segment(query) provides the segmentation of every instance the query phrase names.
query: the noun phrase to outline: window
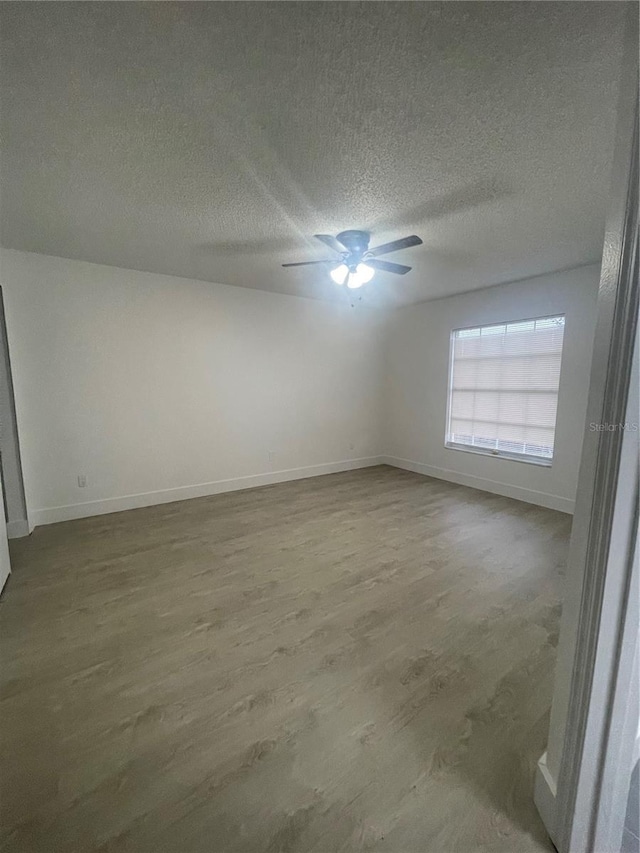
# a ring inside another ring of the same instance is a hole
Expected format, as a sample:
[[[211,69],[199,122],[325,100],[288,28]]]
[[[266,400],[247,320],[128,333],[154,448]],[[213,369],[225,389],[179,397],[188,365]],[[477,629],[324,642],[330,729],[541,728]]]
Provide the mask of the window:
[[[455,449],[463,449],[549,464],[553,457],[557,405],[565,319],[563,315],[474,328],[455,330],[451,337],[450,377],[446,445]]]

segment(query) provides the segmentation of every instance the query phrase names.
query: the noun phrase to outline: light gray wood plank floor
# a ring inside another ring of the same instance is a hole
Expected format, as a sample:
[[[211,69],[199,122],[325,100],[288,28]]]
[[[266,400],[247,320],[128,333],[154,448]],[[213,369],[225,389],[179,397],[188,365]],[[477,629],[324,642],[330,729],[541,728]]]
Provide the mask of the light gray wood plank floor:
[[[11,545],[14,572],[0,602],[2,783],[2,850],[24,853],[241,853],[501,851],[509,853],[552,850],[531,801],[534,764],[545,747],[560,610],[559,596],[570,525],[570,516],[383,466],[44,527]]]

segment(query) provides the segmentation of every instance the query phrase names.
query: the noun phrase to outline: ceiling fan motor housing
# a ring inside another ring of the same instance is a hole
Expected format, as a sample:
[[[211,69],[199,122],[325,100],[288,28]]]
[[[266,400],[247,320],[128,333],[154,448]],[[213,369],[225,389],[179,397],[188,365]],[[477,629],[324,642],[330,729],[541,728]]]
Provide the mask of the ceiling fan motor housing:
[[[353,259],[357,263],[367,251],[369,244],[370,236],[369,232],[357,230],[347,230],[338,234],[336,238],[341,244],[345,246],[348,251],[350,256],[354,256]]]

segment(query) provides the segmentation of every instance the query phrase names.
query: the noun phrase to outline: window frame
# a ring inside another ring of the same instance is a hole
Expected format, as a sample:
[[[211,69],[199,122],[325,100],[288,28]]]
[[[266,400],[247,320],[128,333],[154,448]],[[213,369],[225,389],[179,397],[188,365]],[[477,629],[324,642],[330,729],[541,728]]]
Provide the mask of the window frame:
[[[534,322],[538,320],[557,318],[563,317],[564,321],[563,330],[563,348],[558,386],[558,407],[560,398],[560,387],[562,379],[562,371],[567,317],[565,312],[561,311],[527,318],[495,321],[485,321],[481,324],[476,323],[471,325],[452,328],[449,335],[449,356],[447,390],[446,418],[444,436],[444,447],[448,450],[452,450],[528,464],[546,468],[552,468],[555,457],[555,439],[557,430],[558,412],[556,410],[556,422],[554,426],[554,454],[549,458],[528,454],[485,448],[449,441],[452,395],[453,389],[454,343],[456,333],[472,329],[482,329],[487,327],[519,323]]]

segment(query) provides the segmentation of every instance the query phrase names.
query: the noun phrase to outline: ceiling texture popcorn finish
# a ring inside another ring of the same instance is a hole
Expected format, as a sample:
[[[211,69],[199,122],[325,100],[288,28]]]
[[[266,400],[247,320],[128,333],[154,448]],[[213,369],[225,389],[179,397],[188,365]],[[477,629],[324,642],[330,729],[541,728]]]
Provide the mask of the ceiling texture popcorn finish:
[[[425,243],[410,253],[411,273],[403,277],[380,273],[361,291],[365,303],[390,305],[415,302],[598,260],[601,251],[626,3],[615,2],[379,3],[18,3],[0,3],[2,64],[2,246],[141,270],[319,298],[346,299],[322,265],[283,271],[282,263],[323,257],[324,247],[311,235],[359,228],[373,232],[379,244],[411,232],[420,234]]]

